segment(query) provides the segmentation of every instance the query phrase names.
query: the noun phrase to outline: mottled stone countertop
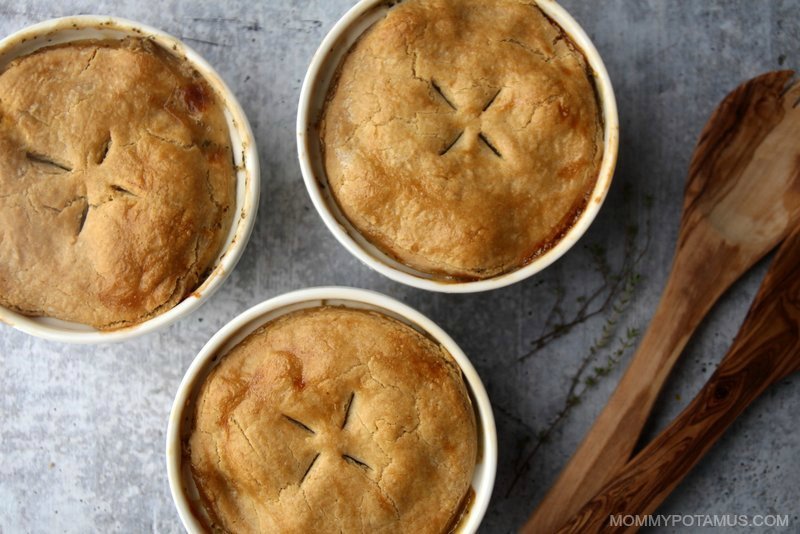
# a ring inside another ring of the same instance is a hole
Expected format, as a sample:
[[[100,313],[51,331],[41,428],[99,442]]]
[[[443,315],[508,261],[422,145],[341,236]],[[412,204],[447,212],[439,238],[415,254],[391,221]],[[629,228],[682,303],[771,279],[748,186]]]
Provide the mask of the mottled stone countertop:
[[[610,195],[593,227],[574,249],[553,266],[528,281],[490,293],[460,296],[428,293],[391,282],[360,264],[335,241],[313,209],[303,184],[296,155],[294,125],[300,85],[311,56],[327,31],[354,0],[246,1],[173,0],[162,3],[115,0],[0,1],[0,37],[46,18],[83,13],[113,14],[155,26],[182,38],[214,65],[239,98],[254,128],[262,165],[262,197],[254,234],[236,271],[209,303],[188,318],[158,333],[113,346],[73,346],[43,341],[0,325],[0,532],[180,532],[181,526],[169,493],[165,472],[164,447],[167,416],[180,379],[197,352],[215,331],[245,308],[286,291],[317,285],[342,284],[378,290],[420,309],[450,333],[472,359],[494,403],[500,450],[497,484],[481,531],[508,532],[519,526],[550,485],[618,382],[637,337],[630,329],[643,329],[655,308],[669,269],[679,218],[684,177],[696,137],[714,106],[739,82],[767,70],[797,67],[800,60],[800,0],[563,0],[563,4],[587,30],[605,60],[617,93],[622,131],[619,165]],[[755,532],[800,532],[800,433],[797,429],[800,377],[790,377],[771,389],[742,416],[659,510],[666,514],[788,514],[791,526]],[[659,400],[650,436],[681,410],[710,375],[729,346],[767,267],[763,261],[722,299],[690,343]],[[572,397],[567,392],[583,361],[611,323],[614,338],[580,376]],[[531,353],[539,337],[577,319],[575,327]],[[639,283],[611,294],[603,285],[619,274],[624,280],[641,275]],[[606,302],[626,301],[618,315]],[[694,531],[670,526],[654,532]],[[620,348],[622,361],[608,363]]]

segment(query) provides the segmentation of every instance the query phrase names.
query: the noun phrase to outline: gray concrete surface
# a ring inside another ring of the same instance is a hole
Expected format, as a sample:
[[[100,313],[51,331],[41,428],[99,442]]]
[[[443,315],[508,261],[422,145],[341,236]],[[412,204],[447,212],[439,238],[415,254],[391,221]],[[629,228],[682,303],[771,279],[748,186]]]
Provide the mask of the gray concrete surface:
[[[167,414],[182,374],[205,341],[234,315],[267,298],[294,289],[323,284],[341,284],[380,290],[422,310],[449,331],[475,363],[495,404],[500,446],[499,471],[494,497],[482,529],[486,532],[509,532],[522,523],[567,460],[614,387],[631,352],[624,349],[620,363],[606,366],[619,341],[613,341],[579,377],[578,400],[566,398],[572,379],[606,324],[616,323],[612,338],[625,337],[626,328],[643,328],[654,310],[667,274],[677,230],[685,172],[698,133],[715,104],[740,81],[770,69],[797,67],[800,60],[799,0],[642,0],[562,1],[592,37],[605,59],[617,92],[623,131],[619,167],[610,196],[594,226],[573,250],[549,270],[521,284],[488,294],[450,296],[423,292],[392,283],[359,264],[330,235],[311,206],[300,177],[295,148],[294,122],[301,79],[316,45],[353,0],[221,1],[170,0],[166,2],[61,0],[0,2],[0,36],[49,17],[81,13],[113,14],[148,23],[185,39],[213,64],[236,92],[255,129],[263,171],[263,192],[256,230],[237,270],[210,303],[189,318],[161,332],[120,345],[77,347],[45,342],[0,326],[0,532],[179,532],[181,528],[167,489],[163,454]],[[800,433],[796,430],[800,380],[793,376],[772,389],[747,412],[661,508],[663,514],[788,514],[790,525],[782,528],[741,528],[741,532],[800,532]],[[767,265],[763,262],[726,295],[694,337],[659,402],[650,436],[677,414],[709,376],[733,338]],[[526,360],[517,361],[549,326],[566,323],[604,278],[594,266],[605,256],[613,273],[636,253],[625,247],[642,248],[649,243],[634,271],[643,275],[618,319],[608,306]],[[667,527],[656,532],[695,532],[697,528]],[[564,406],[571,406],[557,425],[551,425]],[[629,226],[638,227],[636,236],[625,238]],[[547,440],[537,438],[550,426]],[[535,449],[525,469],[522,461]]]

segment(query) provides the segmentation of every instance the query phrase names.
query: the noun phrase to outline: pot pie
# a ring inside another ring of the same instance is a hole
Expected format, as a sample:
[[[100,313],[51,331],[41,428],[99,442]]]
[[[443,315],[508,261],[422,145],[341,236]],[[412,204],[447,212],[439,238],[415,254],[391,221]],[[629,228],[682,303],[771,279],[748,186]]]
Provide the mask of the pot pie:
[[[201,498],[194,513],[213,532],[446,532],[453,528],[471,491],[471,481],[477,458],[477,439],[475,415],[459,367],[443,347],[407,325],[377,312],[325,306],[292,312],[262,326],[227,353],[199,387],[192,414],[184,425],[184,465],[190,465],[191,476]]]
[[[0,304],[26,315],[47,316],[109,329],[140,323],[173,307],[201,283],[218,255],[232,223],[235,183],[229,129],[220,103],[208,83],[184,61],[146,39],[130,38],[120,41],[79,41],[45,48],[11,62],[0,75]]]
[[[356,42],[342,62],[329,91],[319,127],[327,180],[338,207],[354,228],[381,251],[408,266],[436,277],[463,280],[485,279],[518,269],[556,244],[583,212],[597,179],[603,152],[603,122],[592,73],[584,56],[560,26],[546,16],[532,0],[404,0],[393,7]]]

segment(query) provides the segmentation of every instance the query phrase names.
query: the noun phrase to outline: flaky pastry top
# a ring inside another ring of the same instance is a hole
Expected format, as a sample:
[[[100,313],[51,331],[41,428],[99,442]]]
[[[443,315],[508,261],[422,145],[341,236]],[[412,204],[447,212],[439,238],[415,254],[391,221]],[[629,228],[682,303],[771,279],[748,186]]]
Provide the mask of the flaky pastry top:
[[[84,41],[49,47],[12,61],[0,75],[0,304],[27,315],[43,315],[109,329],[140,323],[173,307],[198,286],[213,265],[230,228],[234,209],[235,179],[229,131],[220,101],[206,81],[183,61],[147,39],[131,38],[121,41]]]
[[[334,307],[320,307],[290,313],[256,330],[222,358],[200,387],[185,440],[184,462],[188,462],[202,501],[198,511],[209,530],[233,532],[443,532],[458,515],[461,503],[469,491],[477,453],[476,424],[471,402],[457,364],[441,346],[409,326],[379,313]]]
[[[423,272],[459,279],[484,279],[517,269],[554,245],[583,211],[596,182],[603,151],[603,125],[592,75],[584,56],[571,39],[530,0],[406,0],[397,4],[359,39],[343,61],[324,108],[320,132],[327,178],[336,202],[355,229],[386,254]]]

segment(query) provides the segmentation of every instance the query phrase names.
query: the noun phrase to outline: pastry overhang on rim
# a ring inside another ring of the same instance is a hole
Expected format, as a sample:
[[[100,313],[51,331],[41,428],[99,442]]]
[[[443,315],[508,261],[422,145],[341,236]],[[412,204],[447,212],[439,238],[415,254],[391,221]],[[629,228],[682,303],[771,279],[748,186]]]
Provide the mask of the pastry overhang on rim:
[[[10,62],[0,76],[0,304],[27,315],[42,315],[108,329],[137,324],[173,307],[198,286],[211,269],[232,224],[236,188],[229,130],[220,100],[205,80],[185,62],[146,38],[129,38],[122,40],[88,40],[47,47]]]
[[[200,386],[185,433],[183,461],[191,466],[192,477],[203,501],[197,513],[209,529],[248,531],[277,532],[443,532],[458,520],[462,504],[468,495],[477,458],[477,434],[475,416],[461,373],[453,358],[437,343],[409,326],[376,312],[325,306],[288,313],[258,329],[226,354]]]
[[[603,153],[603,125],[598,95],[585,57],[564,31],[531,1],[501,0],[405,0],[392,8],[357,41],[343,61],[330,90],[319,128],[327,179],[338,207],[359,232],[386,254],[411,267],[430,274],[457,279],[485,279],[519,268],[557,243],[583,211],[596,182]]]

